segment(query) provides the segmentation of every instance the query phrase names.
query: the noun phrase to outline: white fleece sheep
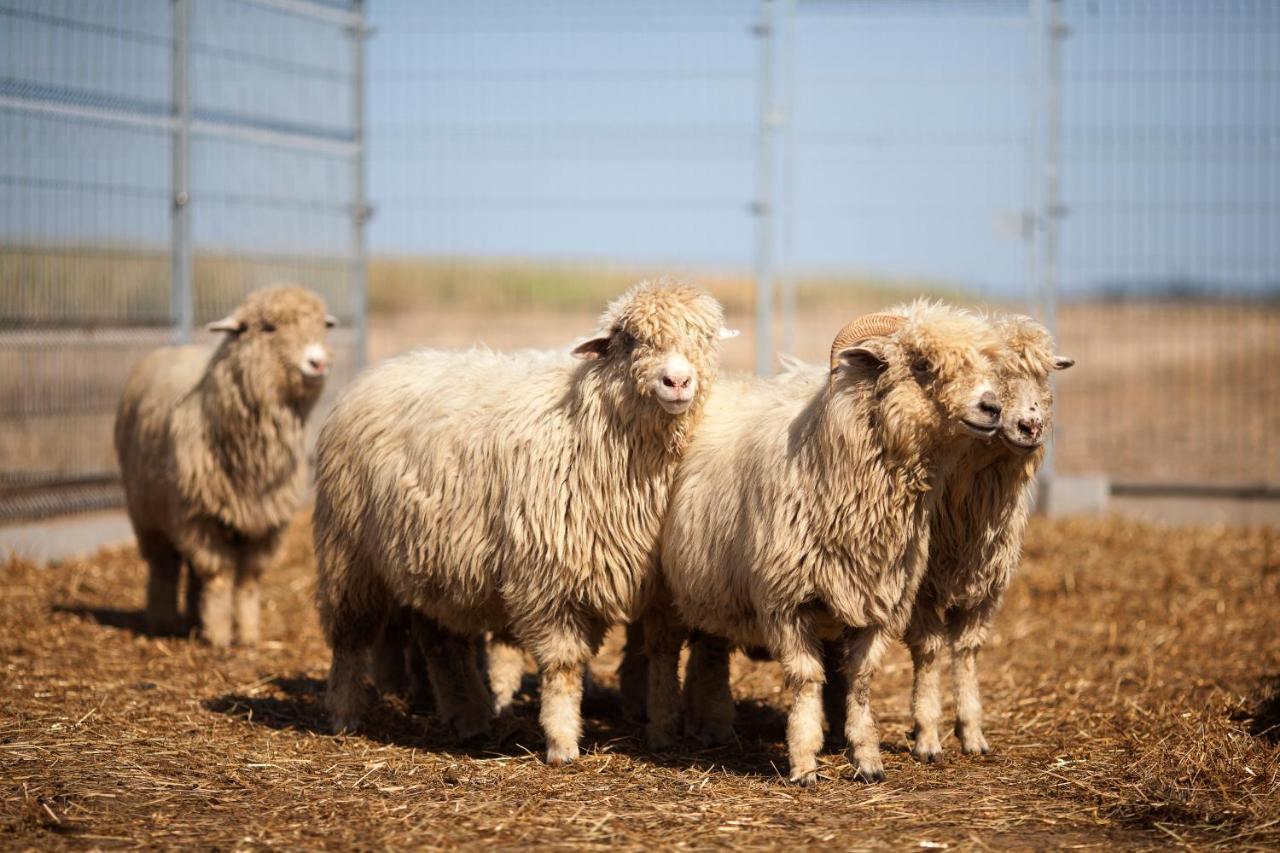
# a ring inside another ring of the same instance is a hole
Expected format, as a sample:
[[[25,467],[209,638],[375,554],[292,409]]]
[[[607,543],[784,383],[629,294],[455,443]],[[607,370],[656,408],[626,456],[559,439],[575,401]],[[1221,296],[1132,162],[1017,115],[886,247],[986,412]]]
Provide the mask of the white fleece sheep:
[[[939,660],[943,647],[950,643],[957,718],[955,730],[965,754],[986,754],[989,748],[980,723],[982,715],[976,660],[1001,600],[1017,566],[1030,507],[1031,492],[1052,424],[1051,372],[1069,368],[1075,361],[1054,354],[1052,340],[1046,328],[1028,317],[1003,316],[993,322],[1006,351],[998,366],[998,383],[1003,413],[998,439],[971,444],[946,482],[932,518],[929,560],[906,637],[914,663],[913,706],[915,744],[912,753],[925,762],[939,761],[942,753],[938,730],[941,713]]]
[[[944,645],[951,644],[957,720],[956,733],[966,754],[984,754],[989,750],[981,726],[981,703],[975,661],[1019,559],[1034,480],[1052,424],[1051,371],[1069,368],[1074,360],[1054,354],[1050,335],[1037,321],[1021,316],[998,316],[992,322],[1005,349],[996,369],[1002,410],[1000,434],[991,441],[970,443],[943,485],[932,517],[929,560],[906,636],[915,666],[912,707],[915,720],[913,753],[924,762],[935,762],[942,758],[938,727],[941,714],[939,658]],[[717,743],[727,738],[733,710],[728,681],[728,645],[717,638],[699,638],[690,642],[691,654],[684,685],[686,726],[692,736]],[[844,718],[844,678],[831,662],[837,660],[829,643],[823,645],[827,682],[823,691],[827,722],[835,729]],[[819,368],[788,362],[778,381],[810,380]]]
[[[541,672],[541,715],[549,762],[560,765],[578,757],[582,671],[610,626],[635,614],[656,570],[658,540],[671,480],[702,413],[704,398],[716,375],[723,310],[706,292],[688,284],[662,281],[637,285],[608,307],[601,320],[602,333],[573,350],[584,362],[544,353],[417,352],[386,362],[360,377],[339,401],[319,437],[314,528],[319,570],[317,596],[324,631],[333,651],[327,702],[338,730],[357,727],[367,699],[362,687],[366,650],[394,605],[409,606],[457,635],[472,636],[488,630],[508,632],[537,659]],[[437,709],[461,734],[488,726],[489,700],[481,689],[470,688],[454,709]]]
[[[169,632],[179,628],[177,593],[182,564],[187,563],[187,618],[198,620],[204,638],[218,647],[232,643],[233,618],[240,643],[253,646],[259,639],[259,577],[277,551],[281,533],[298,505],[306,482],[305,421],[323,386],[330,359],[324,332],[333,322],[319,297],[299,287],[280,287],[252,293],[230,316],[208,327],[228,334],[214,352],[195,346],[162,348],[148,355],[133,369],[125,385],[115,421],[115,445],[121,469],[128,513],[149,571],[147,614],[151,630]]]
[[[936,487],[969,435],[991,436],[1000,421],[993,365],[1000,347],[989,325],[971,314],[922,301],[911,306],[906,319],[875,314],[850,324],[832,345],[832,374],[815,382],[748,380],[722,383],[710,397],[705,418],[678,473],[663,533],[661,574],[685,625],[673,624],[672,611],[656,598],[645,617],[644,631],[649,661],[649,721],[651,742],[658,748],[671,742],[678,714],[677,658],[685,626],[724,637],[735,644],[765,646],[781,664],[793,696],[787,736],[792,780],[805,785],[816,782],[816,754],[822,742],[822,640],[843,637],[850,684],[846,730],[859,776],[867,780],[884,778],[878,734],[869,703],[870,680],[886,644],[905,629],[927,557],[930,514]]]

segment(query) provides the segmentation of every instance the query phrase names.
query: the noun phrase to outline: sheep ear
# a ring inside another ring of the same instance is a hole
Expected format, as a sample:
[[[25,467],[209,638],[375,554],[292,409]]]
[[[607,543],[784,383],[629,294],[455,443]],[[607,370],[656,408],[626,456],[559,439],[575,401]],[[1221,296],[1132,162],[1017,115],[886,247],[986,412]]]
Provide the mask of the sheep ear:
[[[721,327],[718,334],[718,338],[721,340],[733,339],[740,335],[740,330]]]
[[[841,350],[837,356],[838,361],[841,366],[870,368],[881,371],[888,363],[888,358],[885,348],[885,342],[870,339],[855,346]]]
[[[328,328],[332,328],[336,326],[339,322],[337,317],[331,314],[325,314],[325,326]]]
[[[233,315],[231,315],[220,320],[209,323],[205,328],[211,332],[226,332],[236,334],[242,332],[246,328],[245,324]]]
[[[607,355],[611,338],[607,336],[590,339],[576,346],[572,351],[573,356],[586,360],[595,360],[603,358]]]
[[[1075,363],[1075,359],[1063,356],[1054,356],[1053,363],[1055,370],[1064,370],[1072,367]]]

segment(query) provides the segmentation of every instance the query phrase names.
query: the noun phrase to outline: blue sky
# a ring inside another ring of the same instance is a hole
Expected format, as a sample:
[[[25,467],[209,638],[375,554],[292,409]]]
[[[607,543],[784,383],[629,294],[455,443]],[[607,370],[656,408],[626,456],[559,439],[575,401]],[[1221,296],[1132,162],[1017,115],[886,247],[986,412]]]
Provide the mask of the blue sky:
[[[373,0],[370,13],[378,32],[371,51],[371,194],[379,209],[370,236],[375,251],[583,258],[748,268],[754,251],[755,223],[747,208],[756,191],[757,41],[747,32],[759,8],[752,2],[634,3],[405,2]],[[790,166],[780,158],[776,174],[791,177],[789,226],[779,228],[779,254],[803,271],[929,277],[988,291],[1014,292],[1026,284],[1030,256],[1016,224],[1031,204],[1031,57],[1026,3],[956,3],[807,0],[799,5],[789,91],[793,92]],[[1248,290],[1275,289],[1280,276],[1273,238],[1280,221],[1275,141],[1280,131],[1280,4],[1238,1],[1211,3],[1065,2],[1071,35],[1064,44],[1063,274],[1068,291],[1119,281],[1205,279]]]
[[[368,109],[369,246],[374,253],[544,259],[682,268],[749,269],[755,252],[759,40],[750,33],[760,7],[752,0],[468,0],[369,0]],[[1018,223],[1032,202],[1032,64],[1026,3],[1015,0],[801,0],[789,64],[778,62],[778,89],[790,92],[790,133],[777,139],[778,260],[803,272],[926,278],[997,294],[1024,289],[1031,263]],[[1067,293],[1127,282],[1210,281],[1235,290],[1275,292],[1280,285],[1280,174],[1280,2],[1167,0],[1063,0],[1071,35],[1064,44],[1062,270]],[[0,111],[0,174],[7,202],[0,210],[0,233],[16,241],[163,247],[168,237],[168,137],[164,131],[90,124]],[[340,29],[235,0],[195,3],[192,72],[198,114],[341,135],[351,112],[350,53]],[[168,1],[0,0],[0,95],[38,95],[75,103],[167,113]],[[341,157],[200,137],[193,144],[193,227],[198,246],[213,251],[313,254],[346,250],[351,172]]]

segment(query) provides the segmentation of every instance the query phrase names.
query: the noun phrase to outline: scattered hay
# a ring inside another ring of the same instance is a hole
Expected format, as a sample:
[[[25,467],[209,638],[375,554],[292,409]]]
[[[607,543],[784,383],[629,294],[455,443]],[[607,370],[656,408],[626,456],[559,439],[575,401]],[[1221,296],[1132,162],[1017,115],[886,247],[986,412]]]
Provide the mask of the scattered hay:
[[[527,695],[490,749],[460,750],[394,700],[375,706],[368,735],[336,738],[323,733],[322,689],[327,657],[311,604],[312,572],[305,524],[293,532],[283,565],[266,580],[263,649],[225,654],[182,638],[146,636],[141,615],[145,571],[132,548],[49,566],[14,560],[0,567],[0,845],[43,848],[159,846],[422,847],[555,844],[580,848],[816,844],[860,847],[1226,844],[1260,848],[1280,845],[1280,550],[1274,530],[1167,529],[1119,521],[1034,524],[1024,564],[983,661],[989,737],[997,753],[984,759],[961,757],[952,740],[945,766],[922,767],[907,753],[909,659],[897,648],[876,686],[890,781],[873,787],[854,783],[847,763],[833,750],[825,758],[826,783],[806,792],[783,783],[785,698],[776,665],[734,659],[741,742],[735,748],[650,755],[637,728],[619,722],[607,695],[588,706],[587,755],[570,769],[552,770],[540,763],[536,703]],[[610,687],[618,650],[615,636],[597,664],[601,682]]]

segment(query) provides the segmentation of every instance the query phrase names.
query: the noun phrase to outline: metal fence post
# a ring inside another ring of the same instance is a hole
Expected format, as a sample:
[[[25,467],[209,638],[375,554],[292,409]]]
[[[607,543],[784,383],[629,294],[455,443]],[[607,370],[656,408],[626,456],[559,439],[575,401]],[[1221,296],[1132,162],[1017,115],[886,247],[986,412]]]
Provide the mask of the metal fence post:
[[[1064,211],[1061,196],[1061,44],[1068,31],[1062,21],[1060,0],[1034,0],[1032,23],[1035,32],[1035,56],[1039,110],[1035,111],[1037,144],[1035,148],[1036,204],[1036,308],[1044,325],[1056,339],[1059,274],[1060,219]],[[1053,442],[1047,448],[1039,476],[1041,495],[1050,493],[1055,472]]]
[[[774,348],[773,339],[774,299],[773,274],[773,136],[776,124],[774,93],[773,41],[776,30],[774,23],[774,0],[760,0],[760,20],[754,31],[760,40],[759,105],[758,193],[754,208],[757,218],[757,251],[755,268],[756,286],[756,373],[765,376],[772,374]]]
[[[190,199],[190,149],[191,107],[189,73],[190,0],[172,0],[172,44],[171,75],[173,128],[171,146],[172,182],[171,288],[170,305],[174,339],[179,343],[191,342],[194,323],[194,303],[192,289],[191,222]]]
[[[795,31],[798,0],[783,0],[782,74],[783,90],[779,109],[782,126],[781,157],[782,161],[781,248],[781,275],[782,331],[781,350],[794,355],[797,300],[797,274],[794,268],[795,127],[794,112],[796,96],[795,75]]]
[[[367,267],[365,226],[372,213],[366,199],[365,172],[365,43],[370,33],[366,25],[364,0],[354,0],[353,8],[358,20],[352,27],[353,73],[352,125],[353,131],[352,174],[352,195],[350,308],[354,337],[354,366],[358,370],[366,366],[368,355],[367,326]]]

